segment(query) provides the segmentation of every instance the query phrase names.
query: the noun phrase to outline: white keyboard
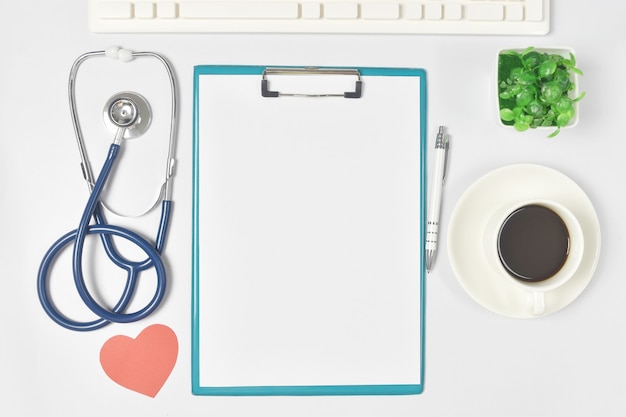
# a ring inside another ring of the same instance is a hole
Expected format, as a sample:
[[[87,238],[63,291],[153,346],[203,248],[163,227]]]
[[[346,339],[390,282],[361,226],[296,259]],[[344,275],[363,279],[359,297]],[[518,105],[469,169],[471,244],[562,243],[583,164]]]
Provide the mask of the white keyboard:
[[[89,29],[94,32],[153,33],[163,32],[198,33],[220,32],[225,33],[361,33],[431,34],[491,34],[514,35],[543,35],[549,33],[550,13],[550,0],[333,0],[187,0],[167,1],[89,0],[88,9]]]

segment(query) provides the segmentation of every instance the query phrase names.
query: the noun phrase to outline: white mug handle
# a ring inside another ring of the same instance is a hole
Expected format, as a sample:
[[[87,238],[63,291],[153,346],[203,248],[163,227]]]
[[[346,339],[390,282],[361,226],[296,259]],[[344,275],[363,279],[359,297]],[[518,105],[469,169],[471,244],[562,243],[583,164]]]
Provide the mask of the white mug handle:
[[[545,299],[544,292],[540,291],[539,291],[532,292],[533,311],[533,315],[538,316],[542,316],[545,312]]]

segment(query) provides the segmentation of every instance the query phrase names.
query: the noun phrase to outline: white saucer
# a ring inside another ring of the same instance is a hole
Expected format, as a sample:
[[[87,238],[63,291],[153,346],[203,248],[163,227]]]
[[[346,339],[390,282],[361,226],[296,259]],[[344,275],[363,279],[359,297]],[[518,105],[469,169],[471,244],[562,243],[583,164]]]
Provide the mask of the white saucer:
[[[459,200],[452,214],[447,237],[448,251],[453,270],[458,280],[473,299],[486,308],[501,315],[517,318],[528,318],[537,317],[532,314],[531,293],[514,285],[499,269],[489,264],[483,243],[486,227],[495,210],[505,204],[526,199],[543,199],[555,201],[568,208],[577,218],[582,228],[585,248],[582,261],[573,278],[559,288],[546,292],[545,297],[546,310],[544,316],[557,311],[566,306],[580,295],[591,279],[598,263],[601,241],[599,222],[592,203],[582,189],[568,177],[558,171],[544,166],[531,164],[516,164],[503,167],[486,174],[469,187]]]

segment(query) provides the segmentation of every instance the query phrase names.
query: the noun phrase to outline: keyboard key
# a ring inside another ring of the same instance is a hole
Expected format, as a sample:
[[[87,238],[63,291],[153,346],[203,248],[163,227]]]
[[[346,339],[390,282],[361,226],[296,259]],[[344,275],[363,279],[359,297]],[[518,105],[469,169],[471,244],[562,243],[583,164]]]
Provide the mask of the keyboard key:
[[[533,21],[541,21],[543,18],[543,0],[526,0],[525,5],[526,3],[526,11],[525,16],[526,20]]]
[[[524,17],[524,10],[522,5],[520,4],[510,4],[505,6],[505,12],[506,20],[511,21],[522,21]]]
[[[132,10],[132,4],[129,2],[124,2],[102,1],[97,4],[97,12],[101,18],[106,19],[129,19],[133,17]]]
[[[438,20],[442,19],[443,15],[442,14],[442,5],[437,3],[427,3],[425,4],[424,5],[424,15],[425,19],[430,20]]]
[[[177,4],[174,2],[165,1],[157,2],[157,16],[160,18],[169,19],[173,19],[177,17]]]
[[[301,8],[302,18],[307,19],[317,19],[321,18],[321,4],[317,2],[305,2],[301,4]]]
[[[447,20],[460,20],[462,17],[462,9],[461,4],[457,3],[450,3],[444,5],[444,18]]]
[[[194,1],[182,1],[180,4],[180,14],[182,18],[197,19],[207,18],[212,19],[294,19],[299,17],[299,10],[297,2],[287,1],[239,1],[235,2],[231,1],[206,1],[202,2]]]
[[[358,18],[358,4],[351,2],[328,2],[323,5],[324,10],[323,17],[330,19],[354,19]]]
[[[374,2],[370,3],[361,3],[361,17],[364,19],[379,19],[383,20],[390,19],[398,19],[400,16],[400,6],[398,3],[386,2]]]
[[[155,17],[154,3],[146,1],[142,1],[134,3],[134,14],[136,18],[145,19],[151,19]]]
[[[502,4],[490,3],[471,3],[466,6],[466,13],[468,20],[475,21],[499,21],[503,20],[504,16],[504,10]]]
[[[413,20],[418,20],[422,19],[422,5],[419,3],[414,3],[416,2],[412,3],[408,3],[404,5],[404,16],[406,19]]]

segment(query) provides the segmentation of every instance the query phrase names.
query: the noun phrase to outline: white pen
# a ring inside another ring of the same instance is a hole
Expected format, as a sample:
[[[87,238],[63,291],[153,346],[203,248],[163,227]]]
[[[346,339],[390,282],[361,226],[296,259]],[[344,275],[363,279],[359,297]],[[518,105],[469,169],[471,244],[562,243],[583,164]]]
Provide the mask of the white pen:
[[[436,137],[435,148],[435,163],[429,202],[429,208],[427,220],[425,248],[426,262],[426,268],[429,273],[431,270],[436,256],[439,224],[443,185],[447,169],[447,163],[449,146],[448,135],[444,134],[444,127],[440,126]]]

